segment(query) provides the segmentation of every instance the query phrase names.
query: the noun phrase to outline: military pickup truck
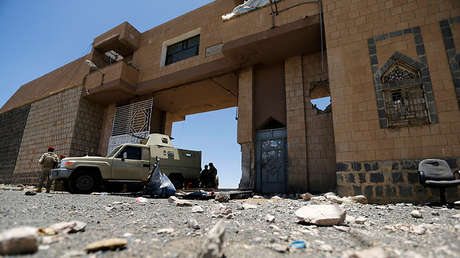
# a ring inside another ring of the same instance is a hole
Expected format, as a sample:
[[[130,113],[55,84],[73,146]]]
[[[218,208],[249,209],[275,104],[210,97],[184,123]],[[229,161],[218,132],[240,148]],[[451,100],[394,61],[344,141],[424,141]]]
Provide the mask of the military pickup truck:
[[[109,154],[105,157],[95,157],[91,156],[79,157],[71,157],[63,159],[58,167],[52,170],[50,177],[53,180],[59,180],[63,181],[64,189],[72,193],[90,193],[96,190],[110,191],[115,192],[127,187],[138,189],[145,184],[155,163],[158,158],[163,173],[167,175],[176,188],[180,189],[186,184],[198,185],[201,168],[201,151],[184,150],[173,147],[170,136],[160,134],[150,134],[148,138],[144,140],[143,144],[126,143],[117,147]]]

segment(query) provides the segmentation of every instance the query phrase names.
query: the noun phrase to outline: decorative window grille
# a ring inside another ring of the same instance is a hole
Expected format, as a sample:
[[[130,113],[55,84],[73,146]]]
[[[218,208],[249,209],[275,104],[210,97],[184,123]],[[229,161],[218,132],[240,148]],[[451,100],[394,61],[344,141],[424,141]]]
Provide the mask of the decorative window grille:
[[[430,120],[424,88],[421,83],[419,71],[408,65],[399,62],[395,62],[382,76],[382,81],[384,88],[383,92],[385,104],[385,110],[387,118],[388,127],[393,128],[417,125],[429,124]]]
[[[150,131],[150,120],[151,118],[153,99],[142,101],[123,106],[116,107],[115,114],[112,131],[112,136],[122,135],[127,134],[136,134]]]
[[[127,105],[116,107],[113,123],[112,131],[112,135],[110,138],[107,153],[111,153],[111,151],[121,144],[128,143],[140,143],[142,139],[147,137],[150,132],[150,125],[153,101],[152,99],[138,102]]]

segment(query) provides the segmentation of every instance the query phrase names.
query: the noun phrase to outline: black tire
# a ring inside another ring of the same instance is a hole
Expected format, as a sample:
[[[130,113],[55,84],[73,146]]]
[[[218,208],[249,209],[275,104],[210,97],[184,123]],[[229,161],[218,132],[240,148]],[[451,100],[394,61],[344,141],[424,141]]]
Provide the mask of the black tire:
[[[170,180],[173,184],[177,191],[178,190],[183,188],[184,180],[183,176],[178,174],[171,174],[169,178]]]
[[[73,175],[70,180],[71,191],[69,192],[76,194],[89,194],[93,192],[96,186],[96,182],[97,182],[96,178],[92,175],[88,173],[80,173]]]

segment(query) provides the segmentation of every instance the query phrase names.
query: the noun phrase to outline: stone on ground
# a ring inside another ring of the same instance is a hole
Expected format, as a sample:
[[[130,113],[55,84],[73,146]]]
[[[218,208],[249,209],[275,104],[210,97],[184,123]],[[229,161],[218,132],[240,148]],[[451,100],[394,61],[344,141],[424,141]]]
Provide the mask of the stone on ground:
[[[51,225],[48,229],[54,230],[57,233],[75,233],[85,231],[86,226],[87,224],[83,222],[79,221],[72,221],[70,222],[64,222],[58,223]]]
[[[273,215],[269,214],[268,213],[265,217],[265,221],[270,223],[274,223],[275,221],[275,217]]]
[[[421,218],[423,217],[421,212],[419,210],[415,210],[411,212],[411,216],[415,218]]]
[[[174,196],[170,196],[168,199],[168,202],[171,203],[175,203],[180,200],[178,198]]]
[[[189,207],[193,206],[193,203],[189,201],[183,200],[179,200],[175,202],[176,204],[176,206],[183,207]]]
[[[113,239],[106,239],[92,243],[85,248],[85,251],[89,253],[93,252],[109,250],[117,250],[126,248],[127,242],[125,239],[115,238]]]
[[[337,225],[345,222],[346,212],[336,205],[308,205],[310,206],[305,206],[297,210],[295,214],[300,221],[303,222],[319,225]]]
[[[356,203],[365,204],[369,203],[368,202],[367,197],[363,195],[359,195],[355,196],[349,197],[350,200]]]
[[[305,201],[308,201],[313,197],[315,196],[313,195],[312,194],[307,192],[308,193],[301,194],[301,198]]]
[[[258,206],[251,204],[245,203],[241,206],[246,210],[251,209],[256,209],[257,207]]]
[[[195,205],[197,206],[193,206],[192,211],[192,213],[203,213],[204,211],[204,210],[201,206]]]
[[[203,258],[219,258],[224,257],[223,249],[225,230],[225,226],[223,221],[219,221],[208,233],[199,253],[198,257]]]
[[[37,229],[30,227],[20,227],[5,231],[0,234],[0,255],[31,254],[37,252],[39,247],[39,243],[37,233]]]

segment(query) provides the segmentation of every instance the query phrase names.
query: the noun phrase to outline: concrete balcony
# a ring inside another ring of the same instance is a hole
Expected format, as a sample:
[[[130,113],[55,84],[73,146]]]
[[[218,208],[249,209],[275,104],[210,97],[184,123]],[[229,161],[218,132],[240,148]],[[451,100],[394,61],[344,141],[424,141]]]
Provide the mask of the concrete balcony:
[[[86,76],[85,85],[87,90],[88,98],[97,103],[104,104],[122,101],[133,97],[138,79],[138,71],[133,67],[120,60],[119,62],[91,72]]]

